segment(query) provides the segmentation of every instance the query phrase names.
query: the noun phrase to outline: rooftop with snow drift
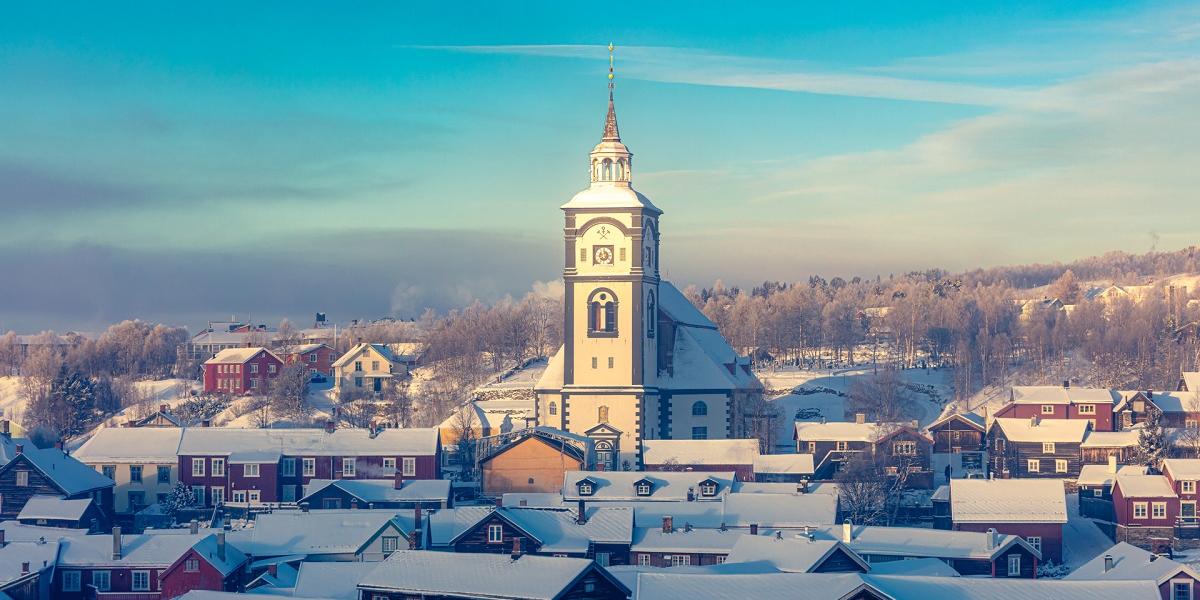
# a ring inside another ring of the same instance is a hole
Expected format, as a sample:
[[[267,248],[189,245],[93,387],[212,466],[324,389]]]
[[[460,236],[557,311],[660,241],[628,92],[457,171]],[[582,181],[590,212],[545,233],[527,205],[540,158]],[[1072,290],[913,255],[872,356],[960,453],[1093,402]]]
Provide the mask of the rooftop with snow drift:
[[[657,465],[672,462],[682,465],[751,465],[759,455],[760,440],[754,439],[715,439],[713,440],[644,440],[642,445],[645,464]]]
[[[1003,431],[1006,438],[1012,442],[1029,442],[1042,443],[1046,442],[1069,443],[1081,443],[1085,438],[1090,427],[1089,421],[1081,419],[1042,419],[1034,418],[996,418],[993,422],[993,427],[998,427]]]
[[[1067,523],[1067,510],[1064,484],[1060,479],[953,479],[950,483],[950,497],[953,522],[999,523],[1004,522],[1029,523],[1035,522],[1054,523]]]

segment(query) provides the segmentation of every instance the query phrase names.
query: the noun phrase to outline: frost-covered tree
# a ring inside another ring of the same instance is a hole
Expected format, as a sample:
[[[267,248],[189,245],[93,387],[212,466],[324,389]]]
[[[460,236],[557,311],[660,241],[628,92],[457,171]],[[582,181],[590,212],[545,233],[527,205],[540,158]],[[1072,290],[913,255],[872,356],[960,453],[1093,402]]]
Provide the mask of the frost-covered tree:
[[[179,513],[197,504],[192,489],[181,481],[176,483],[159,504],[163,512],[174,519]]]
[[[1157,469],[1162,459],[1166,457],[1166,445],[1164,429],[1161,424],[1161,413],[1152,410],[1148,414],[1147,419],[1139,433],[1138,438],[1137,456],[1140,463]]]

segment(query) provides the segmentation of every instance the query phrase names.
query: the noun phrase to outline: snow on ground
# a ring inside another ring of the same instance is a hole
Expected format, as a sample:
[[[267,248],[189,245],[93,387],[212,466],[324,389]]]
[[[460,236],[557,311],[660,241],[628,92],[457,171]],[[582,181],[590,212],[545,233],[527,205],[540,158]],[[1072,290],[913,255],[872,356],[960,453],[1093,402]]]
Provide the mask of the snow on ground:
[[[778,407],[779,416],[776,437],[776,452],[795,451],[792,441],[793,423],[797,420],[816,421],[824,418],[830,421],[843,421],[852,418],[847,412],[849,408],[846,395],[856,378],[872,376],[873,369],[870,365],[848,369],[828,370],[816,370],[796,368],[780,368],[757,370],[755,373],[770,394],[785,390],[792,391],[768,399]],[[944,402],[953,395],[947,381],[949,371],[933,369],[911,369],[902,371],[902,378],[910,387],[910,392],[916,399],[916,414],[912,415],[924,426],[940,416]]]
[[[23,415],[24,402],[20,385],[20,378],[15,376],[0,377],[0,412],[2,412],[4,417],[19,421]]]
[[[1080,515],[1078,494],[1067,494],[1068,521],[1063,530],[1063,543],[1064,565],[1072,569],[1076,568],[1099,555],[1103,551],[1111,547],[1114,542],[1107,537],[1092,520]]]

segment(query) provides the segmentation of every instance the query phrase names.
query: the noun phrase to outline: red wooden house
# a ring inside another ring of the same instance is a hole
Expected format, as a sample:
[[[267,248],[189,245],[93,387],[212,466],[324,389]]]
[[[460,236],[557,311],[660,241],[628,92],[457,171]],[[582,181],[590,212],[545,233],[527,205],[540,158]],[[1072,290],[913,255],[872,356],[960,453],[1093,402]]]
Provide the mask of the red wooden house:
[[[996,418],[1009,418],[1028,419],[1035,416],[1041,419],[1076,419],[1089,421],[1093,429],[1099,431],[1112,431],[1116,429],[1113,417],[1114,405],[1120,396],[1107,388],[1071,388],[1069,381],[1064,381],[1062,386],[1013,386],[1010,393],[1010,403],[995,412]]]
[[[1200,517],[1197,513],[1197,483],[1200,479],[1200,459],[1172,459],[1163,460],[1162,471],[1179,500],[1179,521],[1181,525],[1193,527],[1200,526]]]
[[[242,583],[242,574],[249,559],[240,550],[226,543],[224,532],[201,538],[159,575],[162,598],[175,598],[193,590],[228,591],[239,591],[239,587]]]
[[[1116,539],[1154,551],[1169,550],[1175,534],[1176,520],[1179,514],[1179,499],[1167,478],[1161,475],[1132,475],[1118,474],[1112,488],[1113,510],[1116,523]]]
[[[289,365],[298,363],[306,365],[312,373],[328,377],[333,375],[332,364],[335,358],[333,348],[323,343],[312,343],[280,348],[278,353],[285,363]]]
[[[257,347],[253,348],[234,348],[223,350],[203,364],[204,393],[218,393],[234,395],[247,394],[264,394],[268,392],[270,380],[278,377],[284,362],[276,355],[266,348]]]
[[[1067,521],[1067,513],[1065,489],[1062,480],[1038,479],[953,479],[949,485],[952,528],[958,531],[986,532],[992,530],[1000,533],[1020,536],[1041,553],[1044,562],[1062,563],[1063,526]]]

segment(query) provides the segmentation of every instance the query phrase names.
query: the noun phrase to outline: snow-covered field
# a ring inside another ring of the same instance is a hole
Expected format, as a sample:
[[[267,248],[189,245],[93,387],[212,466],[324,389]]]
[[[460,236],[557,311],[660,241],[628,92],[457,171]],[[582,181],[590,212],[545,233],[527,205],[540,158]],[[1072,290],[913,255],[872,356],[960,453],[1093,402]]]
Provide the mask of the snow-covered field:
[[[792,451],[792,433],[794,420],[818,421],[822,418],[832,421],[850,420],[846,395],[856,378],[869,377],[874,370],[869,366],[848,369],[828,370],[814,370],[794,368],[763,369],[755,372],[768,391],[792,390],[769,399],[777,406],[779,415],[775,449],[780,452]],[[911,369],[902,372],[902,380],[922,392],[915,393],[917,414],[911,415],[923,425],[930,423],[941,413],[945,401],[953,395],[947,380],[950,371]]]

